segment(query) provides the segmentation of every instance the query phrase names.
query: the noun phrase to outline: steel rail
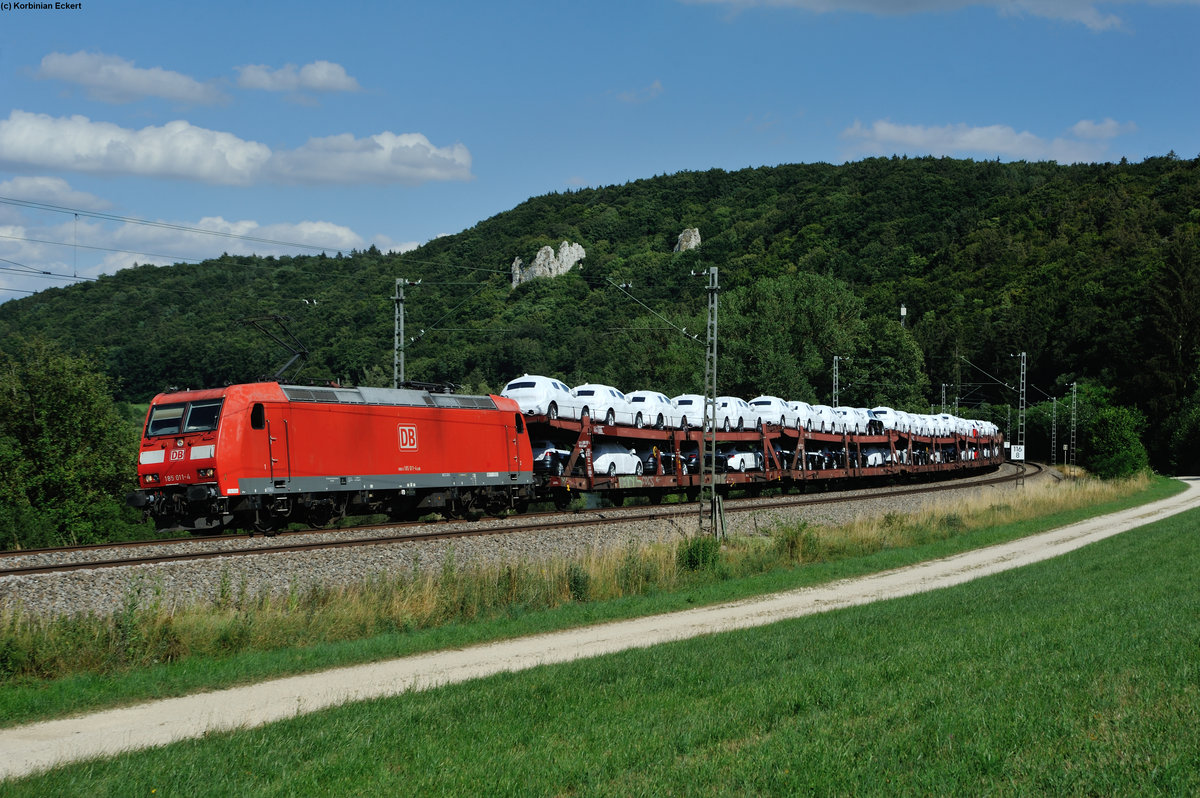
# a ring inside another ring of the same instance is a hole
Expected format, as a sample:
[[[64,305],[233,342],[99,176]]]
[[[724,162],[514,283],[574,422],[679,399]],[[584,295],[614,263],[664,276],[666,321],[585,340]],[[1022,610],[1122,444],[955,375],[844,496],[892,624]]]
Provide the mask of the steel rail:
[[[665,519],[696,513],[693,502],[676,505],[579,511],[564,519],[562,513],[541,513],[560,519],[536,523],[521,523],[504,526],[491,525],[483,528],[421,532],[354,538],[336,538],[290,544],[161,554],[137,557],[50,563],[0,568],[0,577],[72,572],[105,568],[126,567],[278,553],[293,553],[362,546],[383,545],[544,531],[588,524],[603,525]],[[850,493],[835,495],[805,494],[786,500],[749,498],[732,501],[724,507],[726,513],[843,503],[988,486],[1017,480],[1025,476],[1027,467],[1019,464],[1017,472],[982,480],[939,482],[913,487],[874,492],[870,494]],[[297,535],[336,534],[365,529],[429,526],[428,521],[349,528],[334,531],[298,530],[287,533]],[[104,548],[106,544],[93,544],[77,547],[6,552],[10,555],[65,554]],[[107,544],[112,549],[133,548],[148,545],[204,541],[204,537]],[[210,538],[214,541],[249,539],[250,535],[234,535]],[[1034,463],[1037,473],[1043,469]],[[520,522],[531,516],[520,516]]]

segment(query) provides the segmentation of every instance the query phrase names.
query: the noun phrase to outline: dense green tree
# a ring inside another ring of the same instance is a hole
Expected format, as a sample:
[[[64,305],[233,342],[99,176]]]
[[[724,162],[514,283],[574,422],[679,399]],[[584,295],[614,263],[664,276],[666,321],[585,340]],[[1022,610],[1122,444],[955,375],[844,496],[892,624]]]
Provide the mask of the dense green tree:
[[[1089,431],[1090,445],[1082,464],[1098,477],[1111,478],[1128,476],[1148,468],[1149,462],[1146,450],[1141,438],[1145,425],[1145,419],[1139,411],[1128,407],[1110,406],[1099,408],[1092,420]]]
[[[390,380],[395,278],[423,281],[407,294],[407,371],[410,378],[498,386],[526,371],[553,374],[570,383],[605,380],[625,389],[695,390],[702,378],[704,348],[665,328],[684,327],[703,338],[706,270],[715,265],[722,275],[720,389],[739,394],[776,393],[790,399],[829,401],[832,357],[842,357],[843,402],[921,407],[936,403],[943,383],[964,401],[1012,401],[965,386],[964,363],[1015,385],[1014,352],[1028,352],[1028,382],[1043,387],[1083,380],[1110,386],[1113,404],[1143,412],[1154,463],[1164,467],[1179,454],[1166,420],[1185,412],[1199,385],[1200,329],[1194,310],[1200,288],[1200,162],[1171,156],[1117,164],[998,163],[940,158],[872,158],[845,164],[796,164],[732,171],[681,172],[615,186],[547,194],[405,254],[364,251],[335,256],[263,257],[226,255],[203,263],[127,269],[113,276],[0,304],[0,342],[19,334],[39,334],[73,351],[97,348],[124,401],[143,402],[166,386],[218,385],[263,377],[287,359],[279,348],[240,323],[244,318],[279,313],[312,353],[300,379]],[[568,275],[510,288],[509,266],[565,239],[585,246],[587,258]],[[702,246],[679,254],[671,250],[683,227],[700,228]],[[895,331],[901,301],[908,309],[908,328]]]
[[[122,507],[123,494],[133,488],[139,426],[126,421],[113,403],[111,383],[92,359],[67,353],[59,346],[40,339],[13,341],[0,355],[0,540],[7,549],[97,542],[121,537],[133,516]]]
[[[719,331],[720,391],[749,398],[759,394],[774,395],[789,400],[826,401],[834,355],[847,356],[857,352],[866,342],[867,326],[862,317],[862,304],[843,281],[806,272],[762,279],[734,289],[721,299]]]

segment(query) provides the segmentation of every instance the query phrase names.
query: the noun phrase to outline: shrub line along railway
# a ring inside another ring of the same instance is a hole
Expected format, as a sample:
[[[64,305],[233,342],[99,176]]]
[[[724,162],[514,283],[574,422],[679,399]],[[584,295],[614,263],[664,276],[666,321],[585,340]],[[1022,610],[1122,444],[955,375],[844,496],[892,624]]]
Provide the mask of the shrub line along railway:
[[[603,495],[616,504],[639,494],[655,503],[671,492],[695,499],[701,492],[700,457],[711,460],[715,490],[742,489],[753,495],[769,486],[788,489],[874,478],[959,475],[996,467],[1003,459],[1002,436],[970,428],[925,435],[891,429],[866,434],[822,432],[761,422],[749,430],[715,432],[717,452],[706,452],[705,431],[597,423],[586,413],[576,420],[524,412],[516,400],[505,396],[466,396],[423,387],[394,389],[297,386],[266,382],[157,395],[149,408],[138,461],[139,488],[127,500],[153,518],[158,528],[211,534],[242,527],[272,534],[294,522],[319,528],[348,515],[384,514],[397,521],[436,512],[455,517],[525,511],[532,501],[550,500],[562,509],[579,493]],[[530,440],[561,442],[567,460],[540,474]],[[637,458],[633,473],[618,474],[612,465],[601,474],[595,466],[596,453],[623,450]]]
[[[321,540],[288,544],[280,540],[272,545],[206,549],[181,553],[152,554],[139,557],[74,561],[57,558],[105,548],[101,545],[19,552],[0,553],[4,559],[51,558],[33,563],[0,568],[0,577],[21,576],[232,557],[418,542],[534,532],[583,525],[603,525],[667,519],[694,518],[695,509],[686,505],[578,511],[566,518],[559,514],[553,519],[530,524],[528,516],[514,520],[520,525],[494,525],[466,530],[434,530],[418,533],[389,534],[370,537],[348,538],[344,535],[378,527],[350,528],[322,534]],[[864,501],[860,494],[830,494],[747,500],[726,504],[725,513],[757,512],[773,509]],[[960,480],[910,487],[892,487],[877,492],[878,499],[999,484],[1024,478],[1027,468],[1019,463],[1014,473],[975,480],[966,485]],[[208,539],[183,538],[166,541],[141,541],[125,545],[111,544],[106,548],[114,550],[156,545],[175,546],[182,544],[221,544],[249,538],[228,536]],[[288,534],[311,535],[315,533],[296,531]],[[1030,468],[1040,471],[1041,466],[1030,464]]]

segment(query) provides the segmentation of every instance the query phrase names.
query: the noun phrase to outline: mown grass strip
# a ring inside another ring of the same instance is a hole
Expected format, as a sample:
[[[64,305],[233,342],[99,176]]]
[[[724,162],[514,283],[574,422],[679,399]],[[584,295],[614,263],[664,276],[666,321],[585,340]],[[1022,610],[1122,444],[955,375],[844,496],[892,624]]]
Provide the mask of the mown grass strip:
[[[316,794],[854,794],[1196,794],[1200,784],[1200,563],[1197,510],[1106,540],[1056,559],[949,589],[736,632],[544,668],[328,711],[246,732],[225,734],[92,764],[76,765],[5,786],[13,795],[69,794],[85,789],[102,794],[273,795]]]
[[[1115,487],[1084,483],[1044,494],[1006,489],[972,505],[904,517],[888,515],[837,528],[789,527],[770,537],[728,541],[715,564],[701,551],[704,568],[687,567],[688,552],[669,549],[631,549],[580,563],[514,564],[495,572],[458,571],[446,564],[428,569],[422,579],[375,577],[349,591],[316,591],[275,600],[243,595],[233,585],[219,591],[212,603],[167,614],[153,607],[141,611],[134,605],[114,618],[78,617],[47,626],[0,618],[0,646],[9,658],[10,676],[0,687],[0,725],[9,725],[81,711],[250,682],[280,676],[713,603],[869,573],[1007,540],[1164,496],[1181,488],[1176,481],[1156,480]],[[21,654],[82,671],[43,679],[10,667]],[[171,646],[188,652],[171,656]]]

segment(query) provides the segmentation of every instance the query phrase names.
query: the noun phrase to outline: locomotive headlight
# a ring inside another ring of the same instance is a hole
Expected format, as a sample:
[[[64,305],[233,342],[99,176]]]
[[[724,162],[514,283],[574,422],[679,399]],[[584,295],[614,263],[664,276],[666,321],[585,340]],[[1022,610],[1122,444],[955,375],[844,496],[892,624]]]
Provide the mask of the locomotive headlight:
[[[204,468],[198,469],[197,473],[199,478],[206,479],[212,479],[215,475],[215,469],[210,467],[208,468]]]
[[[160,479],[158,474],[152,473],[148,473],[143,476],[143,482],[146,484],[155,484],[159,483]]]

